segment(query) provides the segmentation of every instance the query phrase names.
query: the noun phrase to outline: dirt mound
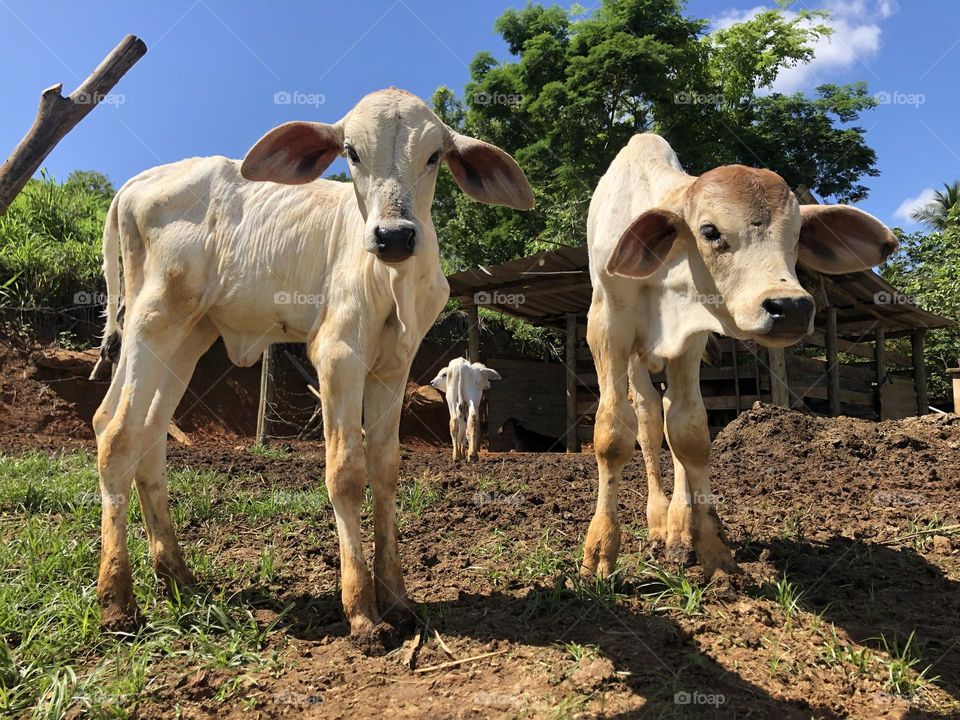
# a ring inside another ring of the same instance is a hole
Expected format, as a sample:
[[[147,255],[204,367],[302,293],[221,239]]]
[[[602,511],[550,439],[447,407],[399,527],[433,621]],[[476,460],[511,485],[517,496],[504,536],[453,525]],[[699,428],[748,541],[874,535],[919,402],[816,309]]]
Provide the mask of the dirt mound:
[[[813,479],[830,477],[829,486],[834,487],[846,480],[856,480],[857,490],[869,489],[875,485],[877,479],[895,474],[896,484],[903,490],[955,487],[960,472],[960,415],[936,414],[877,423],[848,417],[829,418],[812,416],[774,406],[755,403],[752,409],[744,413],[722,430],[713,443],[712,460],[714,467],[725,472],[748,472],[752,468],[762,470],[774,463],[780,470],[781,481]]]

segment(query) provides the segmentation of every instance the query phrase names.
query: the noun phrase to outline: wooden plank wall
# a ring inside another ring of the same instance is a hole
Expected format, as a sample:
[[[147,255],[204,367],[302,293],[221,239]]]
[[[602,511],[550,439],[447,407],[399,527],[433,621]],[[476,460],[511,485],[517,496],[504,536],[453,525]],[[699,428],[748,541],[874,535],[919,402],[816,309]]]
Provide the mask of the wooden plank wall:
[[[493,382],[491,390],[487,392],[487,428],[491,452],[510,449],[510,443],[496,435],[497,430],[506,418],[515,417],[528,429],[555,437],[561,437],[566,429],[565,415],[566,409],[564,366],[558,362],[488,358],[484,363],[501,374],[502,380]]]

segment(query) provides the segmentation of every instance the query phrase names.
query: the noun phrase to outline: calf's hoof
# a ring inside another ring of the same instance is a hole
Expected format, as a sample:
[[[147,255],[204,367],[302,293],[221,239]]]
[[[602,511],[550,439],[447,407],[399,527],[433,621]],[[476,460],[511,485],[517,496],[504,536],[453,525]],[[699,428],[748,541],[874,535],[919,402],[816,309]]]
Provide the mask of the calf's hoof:
[[[136,604],[131,600],[130,604],[120,605],[114,603],[102,604],[101,609],[101,627],[105,632],[134,633],[144,625],[145,619]]]
[[[368,631],[360,632],[351,632],[350,639],[352,644],[365,655],[369,657],[381,656],[389,651],[398,647],[402,644],[402,636],[392,624],[385,622],[379,622]]]
[[[711,543],[706,547],[698,547],[698,556],[705,581],[709,581],[713,577],[717,570],[721,570],[730,575],[738,574],[742,572],[735,560],[732,550],[717,539],[716,543]]]
[[[168,595],[173,596],[175,587],[180,592],[189,591],[196,587],[198,582],[195,576],[182,561],[178,563],[161,561],[154,564],[154,569],[155,573],[165,586]]]
[[[386,624],[392,627],[398,636],[405,637],[411,633],[419,626],[421,622],[417,614],[409,603],[405,601],[395,605],[381,616],[381,624]]]
[[[584,558],[580,573],[584,577],[595,576],[606,580],[614,573],[621,543],[621,537],[619,523],[615,516],[604,514],[594,515],[587,533],[584,552]]]
[[[696,564],[697,557],[691,541],[687,540],[677,540],[673,542],[666,544],[664,554],[666,561],[672,565],[683,568]]]

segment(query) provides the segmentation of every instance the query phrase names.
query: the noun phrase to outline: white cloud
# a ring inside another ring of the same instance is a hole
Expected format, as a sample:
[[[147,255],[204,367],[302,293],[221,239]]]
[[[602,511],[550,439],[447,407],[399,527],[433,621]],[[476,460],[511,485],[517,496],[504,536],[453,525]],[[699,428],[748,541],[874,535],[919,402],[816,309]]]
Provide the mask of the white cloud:
[[[878,21],[888,18],[898,10],[897,0],[827,0],[820,7],[831,12],[826,24],[834,29],[833,35],[816,40],[812,46],[814,52],[813,59],[808,63],[782,70],[774,83],[772,91],[789,93],[807,89],[832,80],[838,72],[846,70],[858,64],[869,73],[869,61],[880,51],[882,31]],[[728,10],[713,20],[711,24],[713,30],[728,27],[733,24],[744,21],[769,8],[765,6],[758,6],[745,10]],[[784,15],[789,18],[797,15],[791,11],[784,11]]]
[[[893,217],[909,224],[913,224],[912,213],[927,206],[933,201],[935,194],[935,189],[930,187],[924,189],[915,197],[910,197],[905,199],[896,209],[893,213]]]

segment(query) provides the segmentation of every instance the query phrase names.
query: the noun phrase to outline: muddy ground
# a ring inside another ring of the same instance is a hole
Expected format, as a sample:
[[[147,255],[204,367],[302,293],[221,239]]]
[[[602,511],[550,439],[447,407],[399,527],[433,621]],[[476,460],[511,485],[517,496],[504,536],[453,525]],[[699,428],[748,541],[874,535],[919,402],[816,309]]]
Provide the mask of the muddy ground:
[[[230,526],[201,521],[180,529],[184,544],[198,543],[227,563],[255,559],[266,544],[275,548],[277,573],[271,582],[231,586],[236,602],[254,609],[264,625],[282,613],[265,652],[276,654],[276,662],[253,670],[186,670],[173,660],[156,667],[147,690],[130,708],[134,716],[197,718],[561,717],[876,718],[960,717],[960,574],[957,497],[960,486],[960,417],[934,416],[880,424],[842,418],[820,419],[757,405],[724,430],[714,443],[712,475],[720,512],[743,575],[718,577],[703,590],[696,565],[683,571],[693,586],[683,587],[675,569],[648,555],[644,527],[646,483],[639,451],[627,468],[621,490],[623,541],[620,575],[612,587],[586,585],[576,580],[577,559],[594,504],[596,465],[592,455],[483,454],[476,465],[453,465],[445,448],[404,448],[400,489],[414,485],[429,491],[401,520],[400,542],[409,595],[419,606],[426,641],[407,664],[404,649],[371,658],[350,642],[339,605],[337,543],[331,522],[318,533],[296,534],[282,517],[253,521],[238,515]],[[281,458],[248,453],[249,439],[220,437],[170,449],[170,466],[212,469],[240,479],[240,490],[301,489],[323,481],[323,444],[295,442]],[[60,419],[44,425],[21,419],[33,411],[12,397],[8,379],[0,414],[0,449],[7,453],[93,445],[87,435]],[[897,653],[914,661],[898,690],[890,681]],[[661,464],[669,487],[673,467],[664,451]],[[437,664],[486,656],[440,669]]]

